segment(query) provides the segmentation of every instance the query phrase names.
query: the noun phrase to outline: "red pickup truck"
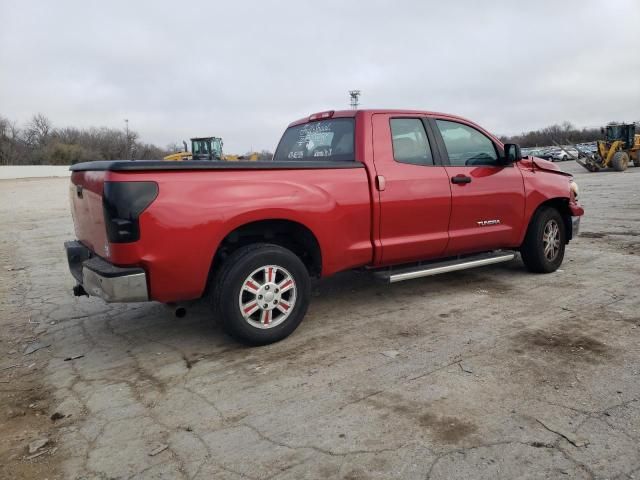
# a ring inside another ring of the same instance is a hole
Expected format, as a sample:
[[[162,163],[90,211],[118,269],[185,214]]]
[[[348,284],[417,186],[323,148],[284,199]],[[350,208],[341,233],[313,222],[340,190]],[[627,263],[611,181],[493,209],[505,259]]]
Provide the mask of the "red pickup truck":
[[[72,165],[70,196],[77,240],[65,243],[70,269],[77,282],[74,294],[99,296],[108,302],[156,301],[174,303],[205,297],[211,300],[215,317],[234,337],[251,344],[266,344],[285,338],[298,326],[307,311],[310,295],[310,279],[353,268],[366,268],[385,281],[392,282],[512,260],[519,251],[526,267],[532,272],[554,272],[562,262],[566,243],[577,234],[582,208],[577,202],[578,189],[571,176],[546,160],[522,156],[516,144],[505,144],[473,122],[449,114],[400,110],[323,111],[289,124],[271,161],[251,162],[193,161],[99,161]]]

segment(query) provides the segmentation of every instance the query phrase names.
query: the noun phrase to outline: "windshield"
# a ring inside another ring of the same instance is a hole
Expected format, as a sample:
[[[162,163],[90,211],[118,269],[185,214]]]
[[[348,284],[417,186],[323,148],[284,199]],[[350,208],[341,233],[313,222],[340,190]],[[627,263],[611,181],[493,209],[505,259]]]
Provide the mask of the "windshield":
[[[301,161],[312,160],[343,161],[354,161],[354,121],[351,117],[311,122],[305,124],[293,126],[287,129],[282,138],[274,156],[274,161]]]
[[[609,140],[613,140],[624,139],[625,136],[623,130],[623,126],[618,125],[610,126],[612,125],[608,126],[607,127],[607,139]]]
[[[220,140],[216,138],[211,139],[204,139],[192,140],[192,153],[197,156],[198,155],[208,155],[212,154],[217,157],[221,157],[222,150],[221,147]]]
[[[209,148],[209,141],[207,140],[194,140],[192,144],[192,153],[197,154],[208,154],[210,153]]]

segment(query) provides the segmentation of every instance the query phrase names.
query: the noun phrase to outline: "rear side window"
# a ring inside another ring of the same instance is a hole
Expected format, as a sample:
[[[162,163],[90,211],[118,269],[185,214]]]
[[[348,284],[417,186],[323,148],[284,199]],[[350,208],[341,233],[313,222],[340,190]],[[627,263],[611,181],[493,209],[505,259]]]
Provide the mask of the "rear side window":
[[[466,125],[456,122],[440,120],[435,120],[444,141],[447,150],[449,161],[452,166],[494,166],[498,165],[498,158],[495,146],[491,139],[479,131]]]
[[[305,161],[309,160],[344,161],[354,161],[354,118],[340,118],[311,122],[290,127],[284,133],[274,156],[274,161]]]
[[[390,120],[391,133],[394,158],[397,162],[418,165],[434,165],[433,157],[424,126],[421,120],[416,118],[398,118]]]

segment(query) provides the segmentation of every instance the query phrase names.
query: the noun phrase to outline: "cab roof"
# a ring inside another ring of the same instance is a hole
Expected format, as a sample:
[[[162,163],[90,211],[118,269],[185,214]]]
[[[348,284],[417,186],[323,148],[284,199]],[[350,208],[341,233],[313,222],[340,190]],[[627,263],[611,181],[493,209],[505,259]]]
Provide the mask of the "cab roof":
[[[348,110],[330,110],[313,113],[311,115],[299,119],[290,123],[289,127],[305,123],[316,120],[321,120],[327,118],[352,118],[361,115],[368,116],[379,113],[405,115],[436,116],[443,118],[447,118],[461,120],[475,125],[475,123],[465,118],[455,115],[438,112],[423,110],[399,109],[350,109]],[[331,116],[323,117],[321,115],[331,113]]]

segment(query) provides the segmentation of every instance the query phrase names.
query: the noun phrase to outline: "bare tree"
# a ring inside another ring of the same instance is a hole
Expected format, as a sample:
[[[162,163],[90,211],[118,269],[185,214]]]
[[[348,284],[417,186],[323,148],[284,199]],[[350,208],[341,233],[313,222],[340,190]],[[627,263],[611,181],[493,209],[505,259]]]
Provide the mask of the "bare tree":
[[[40,147],[44,146],[52,129],[52,126],[50,120],[40,112],[32,117],[31,121],[27,125],[24,132],[24,140],[29,146],[36,147]]]
[[[20,139],[20,130],[15,122],[11,121],[4,117],[0,116],[0,164],[7,165],[17,163],[21,163],[19,154],[21,150]]]

